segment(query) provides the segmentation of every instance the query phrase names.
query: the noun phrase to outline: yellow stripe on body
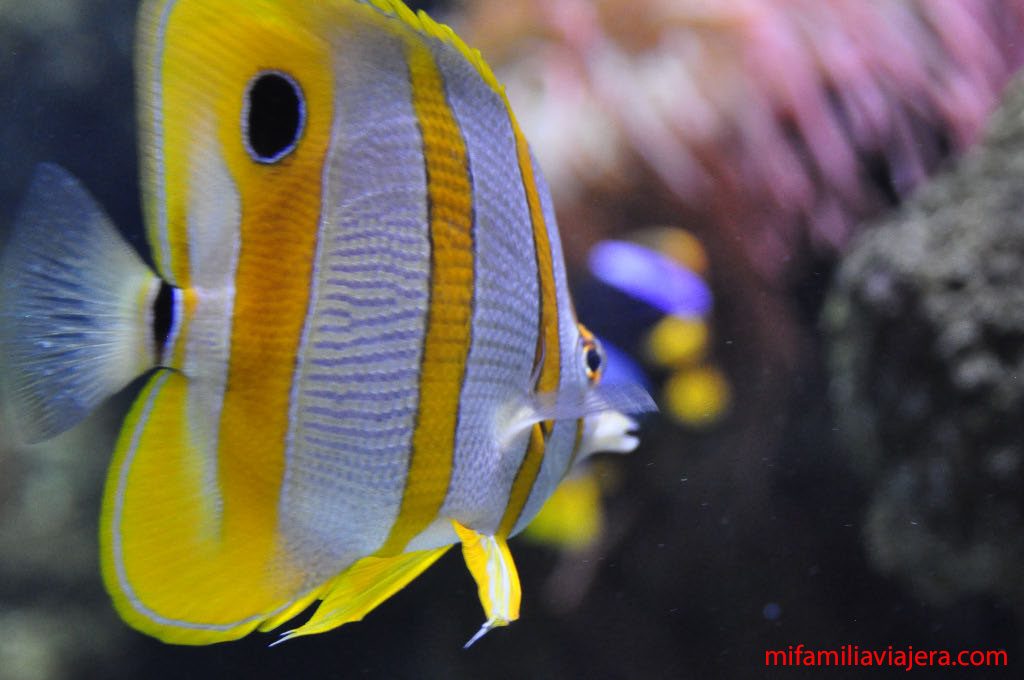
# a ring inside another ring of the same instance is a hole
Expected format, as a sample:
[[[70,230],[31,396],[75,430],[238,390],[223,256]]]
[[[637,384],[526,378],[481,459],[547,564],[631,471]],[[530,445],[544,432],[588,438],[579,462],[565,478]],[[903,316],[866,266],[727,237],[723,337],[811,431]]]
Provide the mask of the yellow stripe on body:
[[[376,554],[386,556],[400,553],[410,541],[434,520],[446,496],[453,466],[455,439],[461,392],[471,338],[472,297],[474,284],[472,195],[467,153],[460,129],[447,102],[442,76],[428,48],[421,42],[410,38],[407,43],[413,105],[423,137],[423,151],[426,168],[431,256],[429,307],[421,366],[419,403],[405,487],[399,513],[387,539]]]
[[[535,357],[535,365],[543,360],[536,387],[539,393],[555,392],[559,389],[561,353],[557,292],[554,273],[554,264],[548,230],[541,205],[528,144],[509,108],[509,116],[515,136],[518,158],[531,219],[539,286],[538,345]],[[498,536],[508,536],[515,526],[527,502],[532,488],[541,468],[548,437],[553,426],[552,421],[544,421],[534,426],[525,455],[512,485],[507,505],[498,530]]]

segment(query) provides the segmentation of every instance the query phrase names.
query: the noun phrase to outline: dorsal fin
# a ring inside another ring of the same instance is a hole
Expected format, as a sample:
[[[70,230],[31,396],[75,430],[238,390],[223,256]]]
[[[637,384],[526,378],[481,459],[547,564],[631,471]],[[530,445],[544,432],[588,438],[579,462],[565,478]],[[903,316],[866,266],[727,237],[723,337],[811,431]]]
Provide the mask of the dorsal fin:
[[[504,96],[504,88],[497,79],[490,67],[483,58],[480,51],[467,45],[449,26],[436,21],[422,10],[414,12],[399,0],[356,0],[374,8],[386,15],[397,18],[422,35],[436,39],[456,49],[476,70],[484,81],[496,92]]]

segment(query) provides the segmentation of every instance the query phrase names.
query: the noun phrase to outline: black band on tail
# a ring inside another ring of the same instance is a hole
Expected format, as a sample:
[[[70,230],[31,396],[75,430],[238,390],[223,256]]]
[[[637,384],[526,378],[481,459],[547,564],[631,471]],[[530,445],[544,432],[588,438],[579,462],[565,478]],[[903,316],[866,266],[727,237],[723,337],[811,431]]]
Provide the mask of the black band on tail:
[[[173,287],[165,282],[161,281],[161,286],[153,304],[153,334],[156,356],[163,356],[170,332],[175,323],[175,315],[176,311],[174,301]]]

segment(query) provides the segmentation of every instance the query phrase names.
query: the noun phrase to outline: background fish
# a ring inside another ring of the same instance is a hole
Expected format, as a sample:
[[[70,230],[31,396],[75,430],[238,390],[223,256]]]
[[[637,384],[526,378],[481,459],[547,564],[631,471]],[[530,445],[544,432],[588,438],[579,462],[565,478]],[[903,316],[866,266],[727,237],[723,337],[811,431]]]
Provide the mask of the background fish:
[[[277,627],[320,598],[314,617],[286,637],[320,632],[362,617],[433,563],[451,545],[460,541],[488,619],[477,635],[518,618],[519,582],[505,540],[524,528],[569,469],[601,445],[626,451],[637,445],[627,413],[654,407],[640,387],[598,385],[604,359],[599,345],[575,320],[549,193],[500,87],[483,61],[448,29],[396,2],[145,2],[140,15],[137,60],[143,203],[154,268],[148,267],[74,178],[54,165],[39,168],[3,259],[0,283],[0,343],[8,360],[0,377],[16,429],[30,442],[64,432],[138,376],[148,376],[122,427],[107,481],[100,527],[104,579],[120,614],[133,626],[170,643],[205,644]]]

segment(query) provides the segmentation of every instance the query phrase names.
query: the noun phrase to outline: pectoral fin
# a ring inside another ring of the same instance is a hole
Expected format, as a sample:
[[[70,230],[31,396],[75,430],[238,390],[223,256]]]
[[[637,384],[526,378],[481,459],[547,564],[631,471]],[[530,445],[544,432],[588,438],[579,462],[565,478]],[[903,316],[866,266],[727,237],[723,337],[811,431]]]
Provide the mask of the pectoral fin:
[[[593,385],[580,391],[547,392],[529,395],[511,414],[507,421],[502,425],[499,435],[499,447],[505,447],[527,428],[538,422],[590,418],[606,413],[637,414],[657,411],[657,405],[641,386],[632,384]]]
[[[466,643],[465,648],[470,646],[493,628],[506,625],[518,618],[521,599],[521,587],[517,571],[509,550],[505,537],[482,535],[454,521],[453,526],[461,541],[464,558],[471,573],[478,586],[478,593],[487,619],[478,632]]]
[[[296,637],[324,632],[350,622],[358,621],[413,580],[446,552],[450,546],[402,554],[389,558],[369,557],[361,559],[333,579],[321,592],[324,599],[308,622],[300,627],[283,633],[281,638],[273,644],[277,644]],[[283,616],[276,619],[277,624],[288,618]]]

